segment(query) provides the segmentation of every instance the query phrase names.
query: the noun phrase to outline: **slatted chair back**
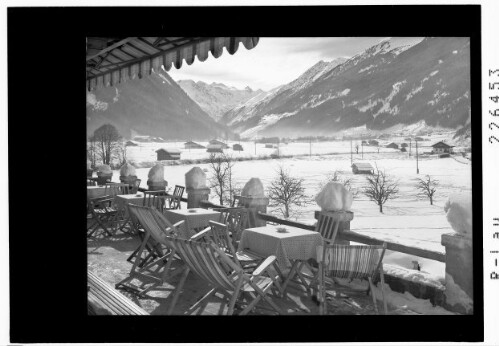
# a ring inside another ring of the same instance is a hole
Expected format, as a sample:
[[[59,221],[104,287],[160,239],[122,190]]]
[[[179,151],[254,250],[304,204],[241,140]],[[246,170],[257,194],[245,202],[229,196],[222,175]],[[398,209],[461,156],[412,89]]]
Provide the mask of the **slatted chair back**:
[[[136,219],[141,225],[148,234],[152,237],[154,241],[169,246],[169,243],[165,239],[166,236],[170,235],[176,231],[176,227],[169,222],[170,221],[165,222],[167,227],[163,227],[163,224],[159,224],[157,220],[153,214],[155,209],[148,207],[129,204],[129,211],[134,215]]]
[[[235,263],[220,249],[212,242],[207,243],[199,242],[177,238],[168,237],[176,251],[176,253],[183,261],[187,265],[189,269],[214,286],[221,288],[227,291],[234,291],[236,282],[235,277],[243,275],[243,269]],[[226,270],[227,266],[233,270],[230,274]]]
[[[220,219],[220,223],[227,225],[230,234],[232,238],[233,243],[236,244],[240,239],[243,230],[249,227],[249,209],[245,208],[220,208],[215,211],[219,211],[221,214]]]
[[[131,192],[129,193],[136,194],[138,191],[139,186],[140,188],[141,179],[136,179],[134,182],[133,186],[131,188]]]
[[[91,179],[87,178],[87,186],[96,186],[97,184],[97,182],[93,179]]]
[[[106,183],[105,188],[105,195],[115,196],[118,195],[129,194],[130,192],[130,188],[128,184],[124,183]]]
[[[166,191],[160,190],[158,191],[145,191],[144,193],[143,206],[149,207],[153,207],[157,209],[162,212],[166,209],[167,209],[166,204],[167,195]]]
[[[330,215],[323,214],[321,213],[315,228],[315,231],[320,233],[326,243],[333,244],[336,238],[338,232],[339,226],[341,221],[335,218]]]
[[[382,269],[382,262],[386,248],[386,242],[382,246],[364,245],[325,245],[323,250],[320,245],[317,250],[317,261],[321,263],[324,269],[324,274],[329,277],[352,279],[369,279],[376,281],[380,269]]]
[[[181,199],[183,195],[185,188],[185,187],[177,185],[175,185],[175,186],[172,199],[170,199],[170,203],[169,208],[172,209],[180,209],[181,207]]]
[[[208,221],[211,229],[209,236],[217,246],[228,254],[239,266],[240,264],[237,259],[236,252],[235,248],[234,248],[232,240],[229,233],[228,226],[214,221]]]

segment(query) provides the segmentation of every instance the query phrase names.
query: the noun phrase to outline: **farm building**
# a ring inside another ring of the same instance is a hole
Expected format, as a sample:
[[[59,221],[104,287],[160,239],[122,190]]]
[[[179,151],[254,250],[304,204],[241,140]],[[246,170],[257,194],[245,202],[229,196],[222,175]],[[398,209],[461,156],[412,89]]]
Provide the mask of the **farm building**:
[[[425,140],[421,137],[415,137],[414,140],[417,141],[423,141]]]
[[[369,145],[374,146],[378,146],[379,144],[380,143],[376,140],[370,140],[368,141]]]
[[[196,143],[192,141],[187,141],[189,142],[185,142],[184,145],[185,149],[204,149],[205,147],[203,145]]]
[[[228,145],[223,142],[219,141],[220,140],[212,139],[214,140],[210,140],[209,144],[216,145],[221,145],[222,149],[228,149],[229,147]]]
[[[158,161],[165,160],[176,160],[180,159],[180,150],[178,149],[173,148],[167,149],[161,148],[157,150],[156,151],[157,155],[157,159]]]
[[[374,169],[370,163],[364,163],[360,162],[362,163],[353,163],[352,166],[352,172],[355,174],[372,174],[374,173]]]
[[[233,146],[233,150],[236,151],[242,151],[244,150],[242,146],[243,145],[238,144],[234,144]]]
[[[207,152],[214,153],[222,153],[224,148],[223,143],[221,144],[208,144],[207,147]]]
[[[399,149],[399,146],[396,144],[392,142],[392,143],[389,144],[385,147],[388,148]]]
[[[432,145],[433,148],[432,153],[436,154],[449,153],[453,153],[453,146],[451,146],[441,141]]]
[[[408,144],[407,143],[403,143],[402,142],[401,147],[404,148],[408,147]]]
[[[266,145],[265,143],[265,148],[277,148],[277,145],[271,143],[267,143]]]
[[[402,147],[401,150],[401,152],[407,152],[407,151],[406,147]]]
[[[131,141],[127,141],[125,144],[125,146],[137,146],[139,145]]]

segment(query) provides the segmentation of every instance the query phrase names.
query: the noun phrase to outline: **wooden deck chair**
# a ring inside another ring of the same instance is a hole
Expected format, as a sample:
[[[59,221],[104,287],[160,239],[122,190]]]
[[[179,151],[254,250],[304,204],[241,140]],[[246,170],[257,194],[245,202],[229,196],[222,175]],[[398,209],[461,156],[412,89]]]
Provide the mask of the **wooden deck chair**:
[[[166,209],[167,209],[167,202],[168,196],[165,190],[158,190],[156,191],[145,191],[144,193],[143,206],[152,207],[153,207],[162,212]]]
[[[209,292],[188,309],[187,313],[191,313],[205,300],[217,292],[223,293],[224,298],[229,298],[227,315],[233,315],[237,299],[243,300],[248,305],[239,313],[244,316],[249,312],[263,299],[279,314],[283,313],[267,294],[269,290],[275,291],[275,287],[279,288],[279,275],[274,271],[276,256],[268,256],[252,274],[245,273],[241,267],[228,257],[226,253],[212,242],[206,243],[169,237],[173,247],[186,266],[180,281],[175,290],[168,314],[172,313],[188,274],[191,270],[213,287]],[[226,270],[227,266],[230,270]]]
[[[115,183],[109,182],[105,184],[105,195],[113,196],[125,194],[129,194],[130,193],[130,189],[129,184],[123,183]]]
[[[87,186],[96,186],[97,184],[95,180],[90,178],[87,178]]]
[[[237,207],[231,208],[224,208],[212,209],[221,213],[220,222],[228,226],[228,229],[233,242],[234,247],[237,248],[239,242],[241,237],[242,231],[249,227],[249,211],[247,208]]]
[[[174,190],[173,194],[169,200],[169,209],[181,209],[181,199],[183,195],[185,188],[185,187],[177,185],[176,184]]]
[[[158,211],[150,207],[146,207],[130,204],[128,209],[137,219],[145,230],[145,235],[137,254],[128,277],[116,284],[116,288],[128,289],[142,297],[150,290],[165,282],[171,276],[173,276],[180,272],[181,268],[177,268],[172,271],[171,268],[175,252],[170,246],[165,237],[169,235],[174,236],[178,233],[178,227],[185,221],[181,221],[173,225],[165,219],[163,220],[164,224],[160,224],[154,216]],[[163,247],[160,257],[151,262],[139,268],[139,262],[140,264],[147,244],[154,248],[158,246]],[[142,282],[139,287],[131,283],[135,279]]]
[[[114,197],[106,196],[94,198],[88,200],[88,209],[91,214],[91,225],[87,227],[87,237],[91,237],[100,229],[102,234],[113,236],[117,222],[118,209],[114,205]]]
[[[327,314],[326,285],[335,283],[327,278],[359,279],[368,281],[371,295],[376,313],[379,313],[376,299],[374,293],[374,283],[380,277],[384,314],[387,314],[387,306],[384,289],[384,278],[382,261],[386,248],[386,242],[382,246],[360,245],[329,245],[319,246],[317,250],[317,254],[319,265],[319,292],[320,314]]]
[[[299,282],[307,289],[307,293],[313,294],[313,288],[317,283],[319,276],[319,271],[315,268],[309,265],[307,261],[296,260],[292,262],[292,266],[288,275],[283,285],[283,291],[284,293],[290,281],[298,277]],[[339,226],[342,221],[342,218],[335,218],[330,215],[321,213],[315,227],[315,231],[321,234],[323,240],[326,245],[334,243],[338,232]],[[313,275],[308,284],[303,273],[303,268],[306,267]]]
[[[245,269],[251,266],[255,267],[265,259],[263,257],[245,250],[236,251],[229,233],[228,226],[214,221],[209,221],[210,226],[202,231],[192,236],[191,239],[196,240],[212,241],[230,257],[237,265],[241,266]]]

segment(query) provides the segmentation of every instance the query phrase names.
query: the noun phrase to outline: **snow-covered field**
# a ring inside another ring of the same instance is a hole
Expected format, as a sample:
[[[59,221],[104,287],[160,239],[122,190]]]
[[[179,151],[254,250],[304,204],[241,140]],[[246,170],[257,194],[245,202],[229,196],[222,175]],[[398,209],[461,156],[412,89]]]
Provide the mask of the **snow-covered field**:
[[[378,206],[368,199],[360,192],[355,199],[352,208],[355,217],[351,223],[351,230],[369,236],[436,251],[445,252],[441,242],[441,234],[453,232],[446,218],[443,207],[448,196],[452,193],[463,191],[471,192],[471,161],[460,157],[439,159],[436,155],[419,157],[419,167],[420,173],[416,175],[416,162],[415,157],[393,149],[382,148],[378,154],[376,148],[364,146],[364,161],[374,164],[399,181],[400,197],[389,201],[384,205],[384,214],[379,213]],[[308,157],[310,143],[291,143],[287,145],[281,145],[280,153],[303,154],[307,156],[266,160],[237,161],[233,169],[236,182],[242,187],[251,177],[258,177],[267,188],[275,175],[276,168],[281,165],[288,169],[292,175],[304,178],[307,195],[314,197],[319,191],[318,186],[325,178],[327,174],[337,170],[342,172],[342,179],[351,178],[353,189],[361,190],[365,183],[365,176],[352,174],[350,166],[350,141],[312,143],[312,154],[325,153],[335,154]],[[423,270],[437,279],[444,277],[444,264],[436,261],[427,260],[408,255],[387,251],[385,263],[404,268],[412,268],[412,260],[418,260]],[[143,162],[155,162],[155,150],[160,147],[174,147],[181,148],[182,143],[140,143],[139,147],[128,147],[128,159],[140,167]],[[434,205],[430,205],[429,201],[417,196],[416,179],[427,174],[440,181],[435,197]],[[185,185],[184,174],[194,166],[208,169],[208,164],[190,164],[188,165],[165,166],[165,178],[171,188],[176,184]],[[299,222],[314,223],[314,211],[320,209],[313,203],[300,209]],[[208,156],[204,149],[183,150],[182,158],[200,159]],[[147,176],[149,168],[137,168],[137,177],[142,180],[141,186],[146,186]],[[254,144],[242,143],[246,151],[233,155],[254,155]],[[257,155],[269,155],[276,149],[266,149],[263,144],[257,144]],[[352,156],[354,161],[362,161],[360,151]],[[119,171],[114,171],[113,181],[119,181]],[[433,144],[440,139],[432,138],[432,142],[421,142]],[[403,138],[388,141],[402,142]],[[420,152],[429,151],[429,148],[423,148]]]

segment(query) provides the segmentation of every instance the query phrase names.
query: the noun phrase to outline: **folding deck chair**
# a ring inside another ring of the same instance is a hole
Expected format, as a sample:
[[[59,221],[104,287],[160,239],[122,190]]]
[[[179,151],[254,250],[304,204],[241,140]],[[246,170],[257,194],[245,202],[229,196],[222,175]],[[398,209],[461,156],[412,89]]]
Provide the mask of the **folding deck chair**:
[[[228,315],[233,315],[236,301],[248,304],[239,314],[244,316],[251,311],[262,299],[270,305],[278,314],[284,313],[272,300],[267,294],[270,289],[276,293],[275,287],[279,288],[279,275],[274,271],[276,256],[269,256],[251,274],[245,273],[243,269],[227,256],[225,252],[212,242],[207,243],[168,237],[178,256],[182,259],[186,266],[180,281],[175,290],[168,314],[171,314],[175,306],[189,272],[193,272],[203,279],[213,287],[209,292],[188,309],[187,314],[192,313],[204,301],[218,291],[228,298]]]
[[[384,278],[382,261],[386,248],[386,242],[382,246],[360,245],[327,245],[318,247],[317,254],[319,265],[319,283],[318,288],[319,292],[320,314],[327,314],[327,302],[326,295],[327,285],[336,283],[332,280],[327,280],[330,278],[359,279],[369,281],[369,287],[367,292],[371,294],[376,313],[379,313],[376,299],[374,293],[374,284],[380,277],[384,314],[387,314],[387,306],[384,289]],[[336,284],[335,287],[340,287]]]
[[[168,235],[176,236],[179,232],[178,227],[185,221],[181,221],[173,225],[163,217],[160,223],[157,214],[162,214],[153,208],[129,204],[129,210],[136,218],[145,230],[145,234],[128,277],[116,284],[116,289],[121,288],[130,290],[142,297],[150,290],[160,285],[170,277],[175,275],[180,272],[180,267],[171,271],[171,267],[174,260],[175,251],[170,247],[170,243],[165,240]],[[150,262],[141,266],[142,260],[146,246],[148,246],[158,254],[157,258]],[[141,282],[140,287],[131,283],[136,279]]]

